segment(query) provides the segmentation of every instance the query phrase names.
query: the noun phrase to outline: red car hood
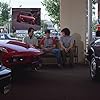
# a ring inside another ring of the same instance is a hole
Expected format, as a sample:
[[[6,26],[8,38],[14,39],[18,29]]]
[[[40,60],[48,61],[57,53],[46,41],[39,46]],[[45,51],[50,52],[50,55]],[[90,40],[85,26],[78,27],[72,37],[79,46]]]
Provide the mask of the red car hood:
[[[28,45],[25,43],[19,41],[9,40],[0,40],[0,46],[1,46],[7,49],[8,52],[15,52],[13,51],[18,52],[33,52],[40,53],[40,51],[39,50],[34,48],[30,48],[29,45]]]

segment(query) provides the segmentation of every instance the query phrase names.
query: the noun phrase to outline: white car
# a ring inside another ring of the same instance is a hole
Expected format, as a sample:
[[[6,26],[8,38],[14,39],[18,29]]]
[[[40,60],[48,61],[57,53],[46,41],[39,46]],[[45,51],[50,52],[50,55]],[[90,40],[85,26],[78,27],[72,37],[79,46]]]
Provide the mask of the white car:
[[[11,37],[10,34],[6,33],[1,33],[0,36],[0,40],[18,40],[18,38]]]

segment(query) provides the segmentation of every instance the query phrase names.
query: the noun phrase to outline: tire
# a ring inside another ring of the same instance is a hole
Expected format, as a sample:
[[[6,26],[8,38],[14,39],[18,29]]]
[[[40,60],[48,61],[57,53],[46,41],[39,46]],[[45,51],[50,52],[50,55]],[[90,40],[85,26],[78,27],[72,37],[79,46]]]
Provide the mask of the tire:
[[[97,80],[97,79],[99,75],[99,74],[96,61],[95,57],[94,56],[91,60],[90,65],[90,76],[92,80]]]

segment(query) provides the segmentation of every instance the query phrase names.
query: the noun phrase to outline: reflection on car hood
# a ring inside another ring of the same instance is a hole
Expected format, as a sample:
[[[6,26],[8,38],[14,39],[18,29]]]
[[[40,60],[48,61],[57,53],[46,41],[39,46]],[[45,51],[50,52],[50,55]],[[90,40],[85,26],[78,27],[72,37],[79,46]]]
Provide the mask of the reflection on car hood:
[[[36,52],[40,52],[40,51],[34,48],[30,48],[29,45],[28,45],[25,43],[19,41],[9,40],[0,40],[0,46],[5,47],[7,49],[8,49],[19,52],[30,52],[28,51],[32,52],[32,51]]]
[[[7,75],[11,73],[11,70],[5,67],[0,65],[0,77],[5,76],[3,75]]]

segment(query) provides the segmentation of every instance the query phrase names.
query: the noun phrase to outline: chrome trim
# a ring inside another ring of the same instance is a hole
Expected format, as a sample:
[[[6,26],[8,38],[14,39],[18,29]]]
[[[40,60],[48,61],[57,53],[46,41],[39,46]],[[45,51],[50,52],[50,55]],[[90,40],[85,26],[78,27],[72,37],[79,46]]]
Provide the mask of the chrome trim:
[[[8,78],[10,78],[11,81],[11,75],[6,75],[8,76],[4,76],[0,78],[0,80]]]
[[[95,57],[96,59],[100,59],[100,57],[96,56]]]
[[[32,62],[32,64],[36,64],[40,62],[39,61],[36,61]]]
[[[100,68],[100,66],[97,67]]]

